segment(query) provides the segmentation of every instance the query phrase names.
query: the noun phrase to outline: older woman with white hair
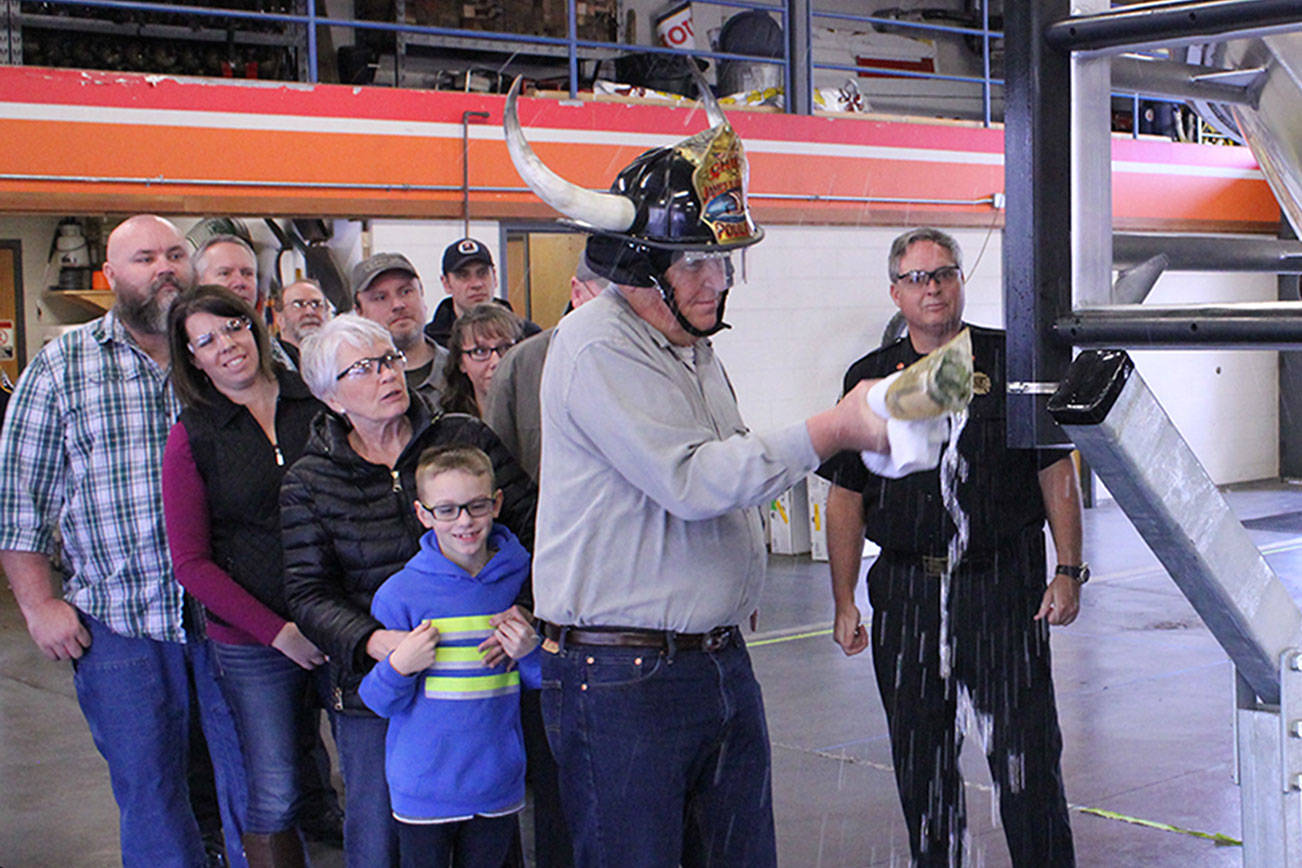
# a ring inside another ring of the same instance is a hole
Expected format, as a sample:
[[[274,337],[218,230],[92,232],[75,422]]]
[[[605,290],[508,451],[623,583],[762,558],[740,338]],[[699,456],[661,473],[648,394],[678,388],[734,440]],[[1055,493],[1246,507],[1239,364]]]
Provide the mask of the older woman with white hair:
[[[354,314],[342,314],[303,341],[300,371],[311,392],[332,411],[316,418],[305,454],[287,473],[280,491],[288,608],[306,636],[329,656],[337,724],[337,741],[346,790],[345,849],[349,866],[398,865],[397,837],[384,774],[386,720],[374,715],[359,699],[356,688],[368,670],[392,650],[406,633],[388,630],[370,614],[371,598],[380,585],[417,552],[423,529],[416,518],[414,472],[421,452],[430,446],[454,443],[476,446],[489,454],[505,500],[500,518],[528,548],[532,545],[536,489],[491,430],[477,418],[461,414],[438,414],[405,387],[405,359],[382,326]]]

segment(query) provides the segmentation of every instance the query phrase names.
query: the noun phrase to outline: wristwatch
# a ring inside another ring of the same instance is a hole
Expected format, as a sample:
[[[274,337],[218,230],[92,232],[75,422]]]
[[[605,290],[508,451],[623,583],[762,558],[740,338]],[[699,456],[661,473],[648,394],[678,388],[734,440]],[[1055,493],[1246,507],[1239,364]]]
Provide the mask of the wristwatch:
[[[1089,564],[1083,563],[1079,565],[1066,565],[1060,564],[1056,566],[1055,575],[1061,574],[1070,577],[1080,585],[1085,584],[1089,579],[1091,574]]]

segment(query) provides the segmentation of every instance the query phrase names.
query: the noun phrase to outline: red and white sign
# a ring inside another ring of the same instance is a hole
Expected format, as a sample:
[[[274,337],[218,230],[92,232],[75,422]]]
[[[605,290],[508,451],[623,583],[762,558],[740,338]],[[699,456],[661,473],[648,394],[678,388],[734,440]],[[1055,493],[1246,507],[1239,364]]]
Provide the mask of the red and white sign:
[[[685,3],[679,7],[667,13],[657,20],[657,35],[661,45],[672,48],[696,48],[691,3]]]
[[[0,361],[14,360],[15,356],[15,333],[14,322],[11,320],[0,320]]]

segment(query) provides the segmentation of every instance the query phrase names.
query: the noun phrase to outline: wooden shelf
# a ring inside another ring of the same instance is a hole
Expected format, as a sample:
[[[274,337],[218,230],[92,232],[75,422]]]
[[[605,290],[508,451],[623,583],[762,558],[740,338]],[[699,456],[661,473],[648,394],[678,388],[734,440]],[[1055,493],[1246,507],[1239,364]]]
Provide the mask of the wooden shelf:
[[[111,291],[67,291],[50,288],[43,293],[43,299],[54,315],[61,320],[89,316],[94,317],[102,315],[114,305],[115,297]]]

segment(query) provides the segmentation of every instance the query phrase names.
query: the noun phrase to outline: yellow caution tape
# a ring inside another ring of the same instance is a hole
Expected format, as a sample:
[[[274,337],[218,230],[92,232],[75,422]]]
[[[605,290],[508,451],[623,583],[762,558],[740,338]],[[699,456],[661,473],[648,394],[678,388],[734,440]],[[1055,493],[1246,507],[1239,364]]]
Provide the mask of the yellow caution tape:
[[[832,634],[833,630],[829,628],[820,630],[765,639],[747,642],[747,647],[756,647],[800,639],[828,635]]]
[[[1182,834],[1212,841],[1218,846],[1242,846],[1242,841],[1220,833],[1211,833],[1188,829],[1165,823],[1142,819],[1107,810],[1081,806],[1071,805],[1071,809],[1084,813],[1154,829]]]

